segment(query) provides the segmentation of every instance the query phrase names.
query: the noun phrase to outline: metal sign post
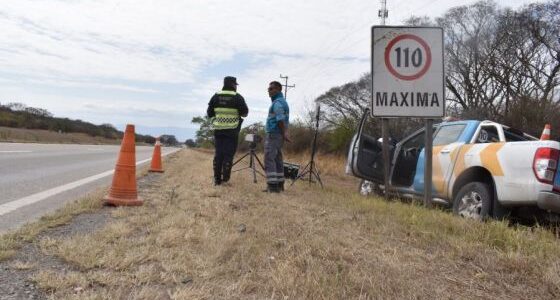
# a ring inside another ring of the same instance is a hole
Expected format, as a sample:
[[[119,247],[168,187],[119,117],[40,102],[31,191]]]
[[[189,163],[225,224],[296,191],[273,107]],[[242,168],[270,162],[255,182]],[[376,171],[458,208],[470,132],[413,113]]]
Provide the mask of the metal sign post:
[[[371,107],[372,116],[382,118],[382,125],[385,193],[387,198],[390,190],[390,164],[388,118],[396,118],[405,117],[426,119],[424,155],[425,159],[424,178],[425,205],[430,207],[432,198],[432,163],[433,119],[443,117],[445,109],[443,52],[443,29],[439,27],[408,27],[374,26],[372,30],[372,96]]]
[[[383,117],[382,122],[382,152],[384,172],[384,189],[385,191],[384,196],[386,200],[389,200],[390,188],[390,182],[389,178],[390,174],[390,164],[389,141],[389,120]]]
[[[424,180],[424,205],[427,207],[431,207],[432,201],[432,169],[433,137],[433,119],[425,119],[425,157]]]

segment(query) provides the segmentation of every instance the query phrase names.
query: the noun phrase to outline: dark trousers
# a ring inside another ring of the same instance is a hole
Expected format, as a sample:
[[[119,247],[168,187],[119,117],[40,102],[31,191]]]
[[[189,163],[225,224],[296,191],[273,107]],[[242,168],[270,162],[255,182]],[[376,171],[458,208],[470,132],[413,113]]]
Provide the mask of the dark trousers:
[[[221,134],[217,130],[214,136],[215,146],[215,154],[213,163],[214,175],[214,179],[216,183],[227,182],[230,178],[234,155],[237,148],[238,136],[237,134]]]
[[[265,171],[267,179],[267,183],[270,185],[277,185],[283,183],[284,181],[283,156],[282,155],[283,138],[280,133],[267,133],[265,137],[264,151],[265,153]]]

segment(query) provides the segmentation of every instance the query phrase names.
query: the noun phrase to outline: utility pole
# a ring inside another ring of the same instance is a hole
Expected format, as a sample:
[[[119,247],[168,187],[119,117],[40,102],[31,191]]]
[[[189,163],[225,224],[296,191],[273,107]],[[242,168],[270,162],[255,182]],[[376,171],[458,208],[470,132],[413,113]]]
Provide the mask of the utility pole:
[[[283,79],[285,79],[284,90],[285,90],[284,95],[285,99],[287,99],[287,95],[289,87],[290,88],[295,88],[295,84],[293,85],[288,85],[288,76],[282,76],[280,73],[280,78]]]
[[[389,140],[389,119],[385,118],[381,118],[382,126],[382,153],[384,168],[384,188],[385,192],[384,195],[387,200],[389,200],[390,194],[390,178],[389,180],[390,172],[390,165]],[[378,16],[381,20],[381,25],[386,25],[386,19],[388,16],[387,4],[387,0],[381,0],[381,8],[378,12]]]
[[[387,0],[381,0],[381,8],[378,12],[379,19],[380,17],[381,19],[381,25],[386,25],[386,19],[388,16],[387,4]]]

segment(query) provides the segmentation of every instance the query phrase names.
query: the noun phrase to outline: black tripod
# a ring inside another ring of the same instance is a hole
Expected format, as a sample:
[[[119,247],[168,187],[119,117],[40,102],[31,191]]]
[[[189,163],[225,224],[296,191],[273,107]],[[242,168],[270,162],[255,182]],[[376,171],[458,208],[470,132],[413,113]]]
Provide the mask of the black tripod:
[[[312,144],[311,159],[310,161],[304,168],[298,176],[292,183],[292,185],[299,179],[308,180],[310,184],[315,182],[314,179],[318,181],[322,188],[324,188],[322,181],[319,174],[319,170],[318,170],[315,162],[316,146],[319,129],[320,106],[317,106],[316,121],[315,132]],[[308,175],[308,179],[303,179]]]
[[[247,157],[249,157],[249,165],[246,167],[236,170],[232,171],[235,172],[241,171],[247,169],[251,169],[253,176],[253,182],[257,184],[257,177],[256,175],[258,174],[263,177],[265,177],[263,173],[256,169],[256,165],[255,161],[259,164],[262,170],[264,170],[264,166],[263,164],[256,154],[256,142],[251,142],[249,151],[236,161],[234,162],[233,167]]]

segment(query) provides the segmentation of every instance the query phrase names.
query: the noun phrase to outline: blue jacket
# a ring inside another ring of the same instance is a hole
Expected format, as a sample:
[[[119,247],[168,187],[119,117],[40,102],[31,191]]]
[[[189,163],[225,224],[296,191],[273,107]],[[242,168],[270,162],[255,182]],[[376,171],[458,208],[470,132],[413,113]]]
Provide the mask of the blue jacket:
[[[282,133],[278,125],[278,121],[283,121],[286,129],[288,128],[289,122],[289,107],[282,93],[279,93],[272,97],[272,103],[269,109],[269,112],[265,128],[266,133]]]

